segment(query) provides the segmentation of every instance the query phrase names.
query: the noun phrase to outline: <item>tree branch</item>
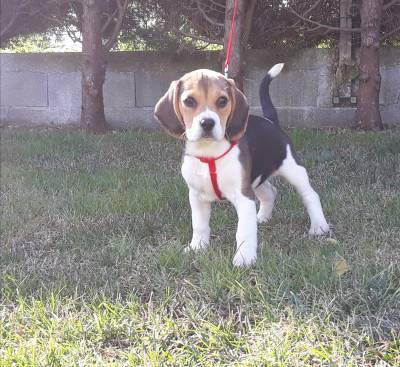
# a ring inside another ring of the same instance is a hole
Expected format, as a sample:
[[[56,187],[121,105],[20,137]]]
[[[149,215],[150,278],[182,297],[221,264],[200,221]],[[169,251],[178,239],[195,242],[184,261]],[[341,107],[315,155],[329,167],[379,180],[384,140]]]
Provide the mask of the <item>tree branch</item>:
[[[383,6],[383,10],[387,10],[389,8],[394,5],[400,5],[400,0],[393,0]]]
[[[123,20],[130,0],[123,0],[122,4],[120,0],[117,0],[118,10],[118,18],[114,26],[113,32],[112,33],[108,40],[103,46],[104,50],[107,52],[113,47],[117,39],[120,32]]]
[[[320,4],[322,0],[317,0],[308,10],[303,13],[303,15],[304,17],[311,12]]]
[[[2,38],[9,33],[12,28],[16,26],[16,22],[21,15],[30,13],[26,11],[26,9],[29,5],[29,1],[21,1],[23,2],[19,2],[11,18],[7,23],[5,26],[1,23],[0,38]],[[31,15],[36,15],[37,12],[35,12]]]
[[[249,0],[249,3],[246,10],[245,18],[243,23],[244,25],[243,30],[244,28],[243,35],[243,39],[245,44],[247,45],[249,37],[251,30],[252,22],[254,11],[256,4],[257,0]]]
[[[74,42],[82,43],[82,40],[74,34],[76,33],[72,31],[67,27],[65,29],[68,35],[73,42]]]
[[[309,23],[326,29],[331,31],[335,31],[340,32],[338,31],[347,32],[355,32],[353,33],[361,32],[361,28],[350,28],[340,27],[330,26],[330,25],[315,21],[307,18],[300,14],[296,12],[293,8],[289,7],[288,10],[293,14],[302,20]]]
[[[208,16],[203,8],[201,7],[200,2],[199,0],[196,0],[197,8],[200,12],[205,20],[211,24],[215,26],[222,27],[224,27],[224,23],[221,23],[214,20]]]
[[[400,32],[400,26],[399,26],[395,28],[389,32],[385,34],[381,37],[381,41],[386,39],[392,36],[398,32]]]
[[[118,7],[112,14],[108,16],[106,21],[105,22],[102,27],[101,32],[104,33],[108,27],[117,15],[119,10]]]
[[[196,35],[189,33],[183,31],[178,29],[177,32],[181,35],[185,37],[187,37],[205,42],[210,43],[221,45],[223,45],[223,42],[218,40],[214,40],[201,36]]]
[[[217,3],[219,2],[212,0],[208,0],[217,7],[218,7],[222,10],[221,11],[225,12],[225,5],[223,4]]]

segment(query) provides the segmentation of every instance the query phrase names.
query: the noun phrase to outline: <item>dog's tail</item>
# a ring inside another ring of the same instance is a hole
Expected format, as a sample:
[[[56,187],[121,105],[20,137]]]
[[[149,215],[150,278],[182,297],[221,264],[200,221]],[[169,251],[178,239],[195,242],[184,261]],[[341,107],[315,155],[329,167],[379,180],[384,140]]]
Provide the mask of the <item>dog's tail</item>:
[[[279,125],[279,121],[278,119],[276,110],[271,100],[269,92],[269,87],[270,83],[276,76],[280,74],[284,66],[283,62],[275,65],[270,69],[261,82],[259,90],[259,95],[262,108],[263,116],[273,122],[277,125]]]

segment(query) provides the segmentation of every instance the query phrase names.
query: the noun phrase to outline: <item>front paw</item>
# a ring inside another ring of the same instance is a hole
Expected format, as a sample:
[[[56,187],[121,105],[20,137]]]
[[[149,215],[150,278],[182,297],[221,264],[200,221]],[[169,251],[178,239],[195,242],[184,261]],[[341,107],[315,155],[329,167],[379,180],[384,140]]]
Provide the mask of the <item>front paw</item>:
[[[204,249],[209,245],[208,241],[202,240],[192,239],[191,243],[186,247],[185,246],[184,252],[186,253],[192,251],[196,252],[200,251]]]
[[[312,224],[309,230],[309,234],[315,236],[317,236],[326,235],[330,233],[330,228],[328,223],[324,221],[325,222],[316,223]]]
[[[255,263],[257,256],[256,252],[249,252],[247,253],[243,251],[238,250],[235,255],[233,259],[233,265],[237,267],[246,267],[251,265]]]
[[[271,219],[272,215],[272,210],[269,212],[263,212],[259,211],[257,215],[257,222],[261,224],[262,223],[268,222]]]

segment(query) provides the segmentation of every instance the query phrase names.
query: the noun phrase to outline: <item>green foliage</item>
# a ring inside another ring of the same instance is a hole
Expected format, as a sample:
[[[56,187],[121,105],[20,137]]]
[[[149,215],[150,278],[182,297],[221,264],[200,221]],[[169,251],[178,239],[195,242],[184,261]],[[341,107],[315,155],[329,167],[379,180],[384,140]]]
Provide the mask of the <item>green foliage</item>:
[[[165,50],[179,52],[191,51],[197,49],[221,49],[224,35],[225,0],[202,0],[195,2],[191,0],[176,1],[172,0],[136,0],[131,1],[124,19],[119,40],[114,50],[132,51],[137,50]],[[289,7],[299,14],[305,14],[311,20],[334,27],[339,27],[339,0],[322,0],[314,8],[315,0],[271,0],[269,1],[257,1],[249,35],[249,47],[255,49],[277,47],[295,48],[314,47],[335,47],[339,33],[330,31],[323,27],[303,21],[290,11]],[[51,0],[31,0],[34,11],[41,3],[40,14],[36,18],[23,16],[17,24],[26,24],[15,28],[15,34],[28,34],[34,32],[50,30],[50,34],[67,33],[79,35],[82,8],[79,2],[73,2],[60,4]],[[29,38],[14,39],[8,47],[16,52],[54,50],[56,48]],[[382,33],[391,32],[398,22],[400,7],[394,5],[384,12]],[[104,2],[104,14],[113,14],[116,4],[115,0]],[[384,45],[399,47],[398,33],[384,41]],[[360,22],[359,11],[356,3],[353,16],[354,26],[358,27]],[[2,24],[10,17],[15,6],[7,5],[8,13],[2,16]],[[113,21],[104,31],[105,38],[112,32]],[[359,42],[360,37],[356,33],[355,43]],[[25,0],[15,0],[19,3]],[[108,19],[104,15],[104,22]]]
[[[29,36],[21,36],[13,39],[9,42],[7,46],[2,49],[3,52],[28,53],[33,52],[44,52],[50,47],[50,43],[49,38],[43,35],[34,34]]]
[[[78,51],[81,49],[80,44],[75,44],[66,36],[61,36],[57,33],[48,32],[43,34],[34,34],[25,36],[21,36],[14,38],[8,42],[6,46],[2,48],[0,52],[25,53],[55,52]]]
[[[385,46],[392,47],[400,48],[400,37],[396,37],[394,38],[385,40],[383,45]]]

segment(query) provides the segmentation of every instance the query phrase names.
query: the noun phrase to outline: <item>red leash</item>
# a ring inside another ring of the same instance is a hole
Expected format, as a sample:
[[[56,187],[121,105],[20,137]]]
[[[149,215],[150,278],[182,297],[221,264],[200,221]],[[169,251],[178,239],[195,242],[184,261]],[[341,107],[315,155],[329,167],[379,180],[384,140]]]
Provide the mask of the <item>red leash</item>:
[[[225,77],[228,77],[229,65],[231,59],[232,51],[233,36],[235,32],[235,21],[237,14],[237,0],[234,0],[234,7],[232,16],[231,20],[231,24],[228,42],[226,53],[226,57],[224,65],[224,71]]]
[[[215,193],[219,200],[224,199],[218,185],[216,165],[216,161],[221,158],[225,156],[237,145],[237,141],[231,141],[231,145],[224,153],[219,156],[215,157],[196,157],[202,162],[208,164],[211,182]],[[233,38],[235,31],[235,21],[237,14],[237,0],[234,0],[234,7],[232,16],[231,20],[231,24],[228,42],[225,61],[224,66],[224,71],[225,77],[228,77],[229,65],[231,59],[232,53],[232,48]]]
[[[221,158],[225,156],[233,149],[236,144],[237,146],[237,141],[231,141],[231,144],[229,148],[222,154],[216,157],[197,157],[201,162],[209,164],[208,165],[209,171],[212,185],[215,193],[219,200],[223,200],[223,197],[218,185],[217,174],[216,165],[216,161]]]

